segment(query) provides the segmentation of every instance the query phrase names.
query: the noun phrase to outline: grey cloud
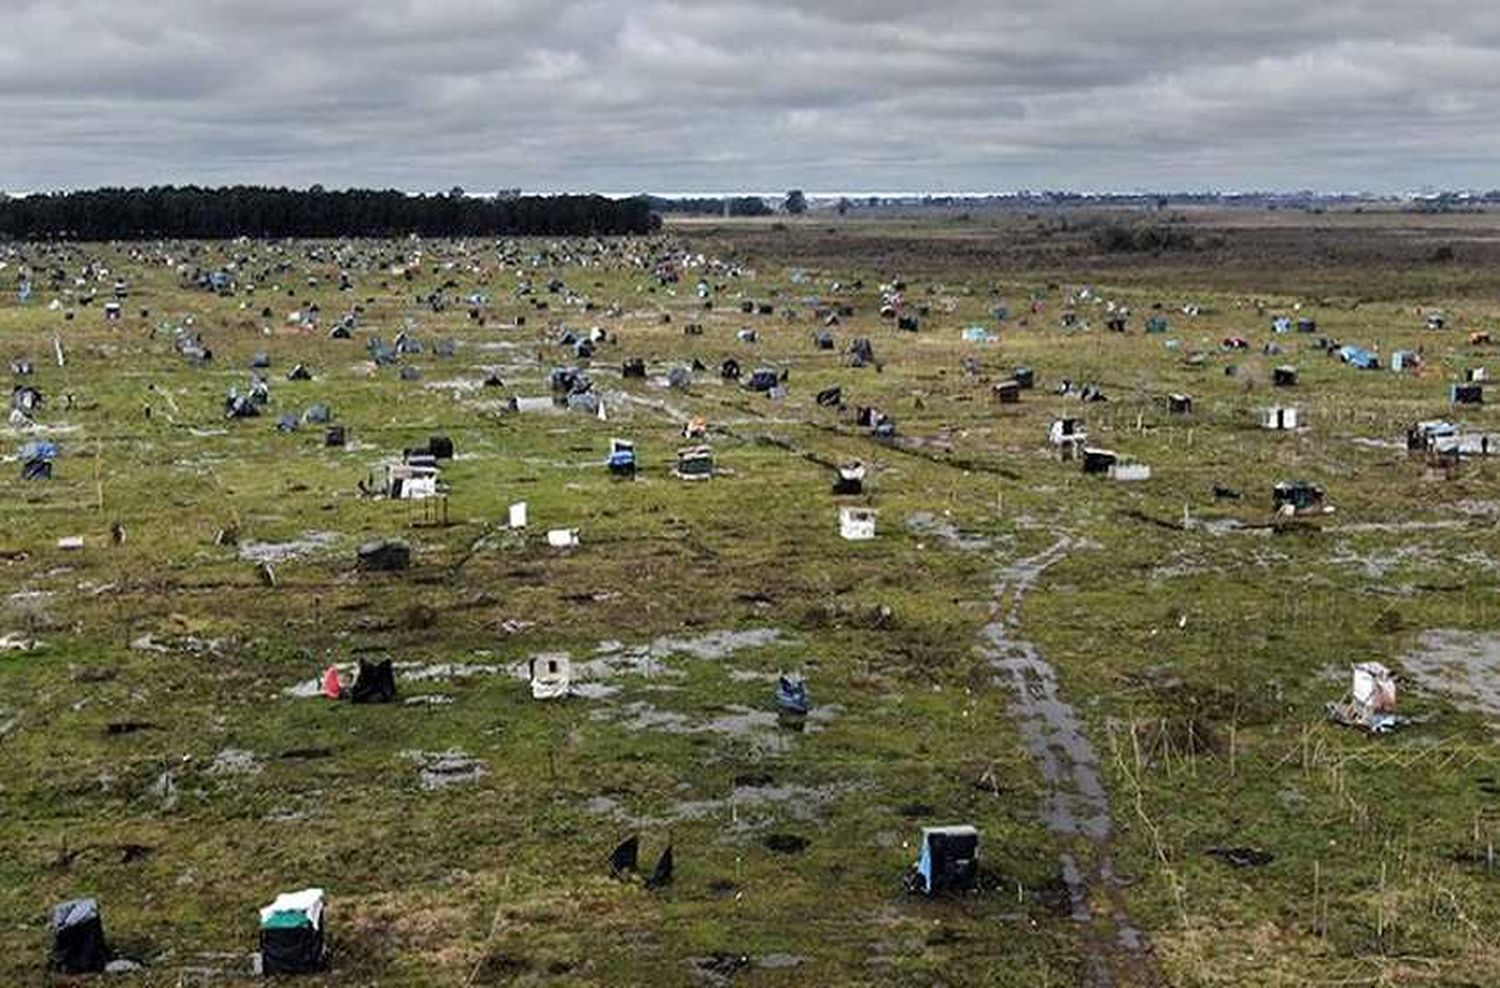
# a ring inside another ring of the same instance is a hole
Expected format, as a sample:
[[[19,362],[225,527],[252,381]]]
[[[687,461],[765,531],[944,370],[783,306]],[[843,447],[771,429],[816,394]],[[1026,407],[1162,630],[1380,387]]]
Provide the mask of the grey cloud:
[[[1457,2],[1254,0],[936,0],[768,0],[758,3],[555,0],[20,0],[0,36],[0,106],[10,130],[0,149],[0,187],[23,189],[175,181],[492,188],[688,191],[801,186],[815,190],[1305,186],[1397,190],[1419,184],[1500,186],[1488,173],[1500,135],[1500,12]]]

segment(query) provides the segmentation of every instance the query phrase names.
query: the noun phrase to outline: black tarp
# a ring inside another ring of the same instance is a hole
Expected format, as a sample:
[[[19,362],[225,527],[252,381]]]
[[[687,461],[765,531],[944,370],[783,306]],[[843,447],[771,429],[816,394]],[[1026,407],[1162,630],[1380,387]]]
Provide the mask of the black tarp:
[[[966,891],[975,887],[978,878],[977,857],[978,835],[973,833],[950,833],[934,832],[928,834],[927,838],[931,861],[931,871],[928,890],[929,894]]]
[[[234,419],[256,417],[260,415],[259,407],[248,396],[238,395],[231,395],[226,401],[225,407],[226,411],[226,417]]]
[[[1103,450],[1085,449],[1082,464],[1083,472],[1087,474],[1104,474],[1117,462],[1117,456],[1112,452]]]
[[[777,386],[778,378],[774,370],[767,368],[759,368],[752,374],[747,386],[750,390],[760,392],[767,392]]]
[[[50,925],[51,939],[48,967],[63,974],[103,972],[108,960],[108,954],[103,927],[96,900],[79,898],[54,906]]]
[[[261,929],[260,940],[263,973],[268,975],[314,973],[324,969],[326,962],[323,931],[309,924],[304,926]]]
[[[840,468],[836,476],[832,489],[834,494],[843,496],[858,495],[863,492],[863,469],[857,466],[846,468]]]
[[[357,551],[359,569],[369,571],[390,571],[406,569],[410,564],[410,548],[406,543],[394,540],[377,540],[362,544]]]
[[[658,889],[672,882],[674,870],[674,858],[672,845],[668,845],[659,858],[645,884],[648,889]]]
[[[372,663],[361,658],[355,681],[351,690],[351,698],[353,703],[389,703],[395,701],[397,694],[392,661],[387,659]]]
[[[614,849],[609,858],[609,862],[612,874],[617,877],[621,877],[626,873],[636,871],[638,862],[639,840],[638,835],[631,835]]]

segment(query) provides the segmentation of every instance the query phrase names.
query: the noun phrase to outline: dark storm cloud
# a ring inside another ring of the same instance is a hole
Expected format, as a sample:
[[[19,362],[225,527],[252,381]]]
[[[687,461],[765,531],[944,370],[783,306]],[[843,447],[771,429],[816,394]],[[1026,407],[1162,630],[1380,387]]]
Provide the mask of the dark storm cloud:
[[[888,0],[735,3],[608,0],[48,0],[11,0],[0,37],[0,107],[9,131],[0,149],[0,185],[14,189],[175,181],[537,189],[908,189],[1297,187],[1399,189],[1425,184],[1489,187],[1500,140],[1500,10],[1453,2],[1206,0],[892,2]]]

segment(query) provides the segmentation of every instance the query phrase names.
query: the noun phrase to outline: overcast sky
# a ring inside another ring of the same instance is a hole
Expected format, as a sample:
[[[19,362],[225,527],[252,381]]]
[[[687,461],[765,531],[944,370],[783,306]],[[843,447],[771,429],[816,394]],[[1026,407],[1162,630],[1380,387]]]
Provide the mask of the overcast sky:
[[[0,0],[1,189],[24,190],[118,184],[255,182],[272,184],[527,191],[912,190],[1300,188],[1399,191],[1420,186],[1500,188],[1500,5],[1463,0],[809,0],[753,3],[538,0]]]

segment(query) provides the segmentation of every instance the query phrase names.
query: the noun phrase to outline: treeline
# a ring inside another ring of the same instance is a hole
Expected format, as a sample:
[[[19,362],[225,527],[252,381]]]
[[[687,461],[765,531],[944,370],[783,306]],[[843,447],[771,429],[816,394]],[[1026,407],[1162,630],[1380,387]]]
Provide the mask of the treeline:
[[[108,188],[0,199],[0,239],[128,240],[168,238],[219,239],[237,237],[388,237],[412,234],[435,236],[642,234],[659,227],[647,198],[615,199],[594,195],[529,196],[481,198],[464,195],[460,189],[444,195],[413,195],[391,190],[326,191],[317,186],[307,190],[245,186],[211,188],[166,186],[147,189]]]
[[[722,198],[666,198],[653,196],[649,198],[650,209],[657,214],[723,215],[726,200]],[[734,217],[771,215],[775,212],[762,198],[753,196],[728,198],[729,215]]]

